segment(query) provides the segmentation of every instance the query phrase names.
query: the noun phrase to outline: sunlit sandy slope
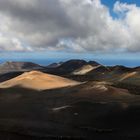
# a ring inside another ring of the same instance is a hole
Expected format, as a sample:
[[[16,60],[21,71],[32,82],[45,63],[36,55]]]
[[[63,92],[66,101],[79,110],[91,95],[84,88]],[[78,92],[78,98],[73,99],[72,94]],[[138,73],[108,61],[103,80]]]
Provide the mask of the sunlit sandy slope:
[[[20,86],[26,88],[34,89],[37,90],[41,90],[57,88],[63,87],[76,85],[80,83],[77,82],[72,80],[70,80],[66,78],[62,78],[62,77],[49,74],[47,74],[37,71],[33,71],[29,72],[26,72],[19,76],[10,80],[6,81],[2,83],[0,83],[0,88],[7,88],[16,86]]]
[[[96,66],[88,65],[84,65],[84,66],[78,69],[73,72],[73,75],[83,75],[91,71],[92,70],[96,69],[96,68],[100,67],[100,65]]]

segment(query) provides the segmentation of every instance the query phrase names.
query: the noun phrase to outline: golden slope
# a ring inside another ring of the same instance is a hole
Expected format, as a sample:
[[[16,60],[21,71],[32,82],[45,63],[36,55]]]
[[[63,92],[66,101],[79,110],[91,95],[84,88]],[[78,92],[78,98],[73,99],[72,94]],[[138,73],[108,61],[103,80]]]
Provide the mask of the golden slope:
[[[101,66],[99,65],[97,66],[85,65],[84,66],[78,69],[73,72],[73,75],[83,75],[93,70],[94,69],[98,68],[99,67]]]
[[[129,73],[123,74],[120,80],[121,81],[125,80],[126,79],[130,78],[136,75],[138,73],[136,72],[133,72]]]
[[[7,88],[11,87],[18,86],[31,89],[38,90],[43,90],[57,88],[65,87],[67,86],[71,86],[79,84],[79,82],[78,82],[64,78],[62,78],[62,77],[49,74],[47,74],[37,71],[32,71],[30,72],[26,72],[19,76],[10,80],[6,81],[2,83],[0,83],[0,88]]]

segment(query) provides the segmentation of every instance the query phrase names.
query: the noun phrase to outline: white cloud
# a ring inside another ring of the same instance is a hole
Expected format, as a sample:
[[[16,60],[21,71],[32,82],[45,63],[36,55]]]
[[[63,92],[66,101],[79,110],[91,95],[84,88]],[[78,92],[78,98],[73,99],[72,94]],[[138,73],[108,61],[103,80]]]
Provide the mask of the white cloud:
[[[129,12],[127,11],[132,10],[136,8],[136,4],[132,4],[122,3],[118,1],[114,4],[114,12],[119,13],[119,12],[123,13],[124,12]]]
[[[136,51],[140,51],[140,27],[139,29],[140,21],[140,8],[134,4],[130,4],[117,2],[114,5],[114,12],[118,13],[118,18],[113,19],[109,12],[109,8],[105,6],[98,0],[46,0],[4,0],[0,2],[0,33],[2,34],[0,37],[0,51],[6,50],[7,51],[26,51],[50,49],[51,50],[60,50],[80,52],[88,51],[99,52],[117,52],[124,51],[122,52],[130,51],[134,52]]]

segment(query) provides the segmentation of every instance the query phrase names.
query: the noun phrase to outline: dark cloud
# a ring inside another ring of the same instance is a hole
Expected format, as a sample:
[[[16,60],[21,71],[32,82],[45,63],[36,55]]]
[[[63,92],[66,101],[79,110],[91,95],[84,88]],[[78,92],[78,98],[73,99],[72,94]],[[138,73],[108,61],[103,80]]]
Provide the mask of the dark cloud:
[[[68,0],[70,1],[64,0],[2,0],[0,3],[0,19],[1,17],[0,26],[0,50],[15,50],[20,51],[25,50],[29,51],[34,50],[41,50],[46,49],[59,50],[68,50],[80,52],[81,51],[100,51],[104,52],[119,51],[131,51],[140,50],[139,45],[139,41],[140,33],[139,29],[140,19],[140,9],[134,5],[130,5],[116,2],[114,6],[114,12],[119,13],[120,19],[113,19],[110,15],[108,7],[102,5],[99,0]],[[121,16],[123,13],[123,18]]]

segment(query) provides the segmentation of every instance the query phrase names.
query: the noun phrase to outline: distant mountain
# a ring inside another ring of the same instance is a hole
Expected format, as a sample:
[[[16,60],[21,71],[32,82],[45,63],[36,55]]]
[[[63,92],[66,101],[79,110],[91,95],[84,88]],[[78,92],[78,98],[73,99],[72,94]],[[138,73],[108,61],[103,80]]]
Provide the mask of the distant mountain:
[[[140,66],[133,68],[135,71],[139,71],[140,73]]]
[[[43,72],[46,73],[61,76],[71,79],[79,81],[105,81],[127,83],[135,85],[139,85],[140,81],[140,67],[132,68],[127,67],[119,65],[113,66],[104,66],[95,61],[88,61],[77,59],[73,59],[65,62],[53,63],[45,67],[39,65],[31,62],[7,62],[0,65],[0,82],[3,82],[10,79],[20,75],[21,74],[26,71],[38,70]]]
[[[37,71],[32,71],[30,72],[26,72],[19,76],[17,76],[17,77],[7,81],[0,83],[0,88],[8,88],[17,86],[31,89],[38,90],[43,90],[57,88],[69,86],[76,85],[80,83],[78,82],[64,78],[58,76],[47,74]]]
[[[63,62],[58,62],[60,63],[53,63],[47,66],[47,68],[56,68],[63,64]]]
[[[30,62],[17,62],[9,61],[7,62],[6,62],[0,65],[0,74],[2,73],[13,72],[18,71],[22,71],[37,70],[45,68],[37,64]]]
[[[137,79],[138,81],[139,77],[139,68],[130,68],[123,66],[118,66],[120,65],[114,66],[106,66],[100,65],[94,66],[88,65],[84,65],[84,66],[76,70],[71,74],[73,75],[67,75],[67,77],[75,80],[82,81],[91,81],[95,80],[100,81],[104,80],[105,81],[117,82],[121,81],[125,81],[129,79],[130,82],[130,79],[133,79],[134,83],[139,83],[135,80]]]
[[[77,59],[74,59],[67,61],[63,63],[59,66],[55,67],[50,67],[52,68],[45,70],[48,72],[53,74],[62,75],[67,75],[71,74],[76,71],[79,71],[79,69],[84,69],[85,66],[85,70],[86,69],[89,69],[87,68],[86,68],[87,66],[91,67],[100,65],[100,64],[94,61],[90,61],[88,62],[84,60]],[[48,66],[47,68],[49,68]]]
[[[88,61],[88,64],[94,66],[96,66],[101,65],[95,61]]]
[[[130,72],[134,70],[133,68],[126,67],[121,65],[117,65],[115,66],[109,67],[110,70],[115,72],[122,73],[126,72]]]
[[[67,61],[59,65],[57,63],[52,65],[50,68],[48,66],[45,70],[45,72],[62,76],[72,79],[80,81],[89,81],[95,80],[100,81],[104,80],[105,81],[109,81],[114,82],[123,81],[127,79],[132,79],[135,75],[135,71],[139,72],[140,67],[132,68],[126,67],[121,65],[111,66],[104,66],[100,64],[95,61],[90,61],[88,62],[84,60],[77,59],[73,59],[68,61]]]
[[[84,60],[78,60],[74,59],[76,60],[72,59],[74,60],[70,60],[63,63],[59,68],[59,70],[64,71],[68,71],[65,73],[69,73],[87,64],[88,63]]]

